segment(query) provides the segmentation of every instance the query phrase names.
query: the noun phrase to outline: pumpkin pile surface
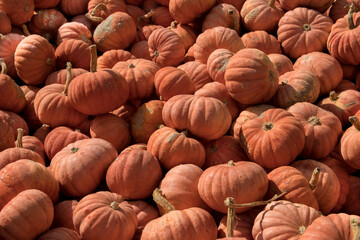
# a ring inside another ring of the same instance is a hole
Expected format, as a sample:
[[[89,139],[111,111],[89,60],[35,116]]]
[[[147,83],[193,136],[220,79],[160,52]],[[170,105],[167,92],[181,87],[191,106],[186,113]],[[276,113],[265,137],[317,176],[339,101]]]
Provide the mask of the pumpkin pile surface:
[[[251,240],[360,240],[360,1],[353,0],[35,0],[0,0],[0,240],[205,240],[230,239]]]

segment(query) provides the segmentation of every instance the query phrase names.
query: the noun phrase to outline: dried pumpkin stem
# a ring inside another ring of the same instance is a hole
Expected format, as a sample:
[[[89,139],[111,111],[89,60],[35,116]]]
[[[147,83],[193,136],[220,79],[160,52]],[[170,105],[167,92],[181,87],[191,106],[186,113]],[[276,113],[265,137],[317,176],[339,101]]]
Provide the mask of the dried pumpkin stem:
[[[234,233],[234,228],[235,212],[235,208],[231,207],[228,207],[227,220],[227,228],[226,237],[229,238],[233,237]],[[235,203],[234,199],[230,197],[225,200],[225,205],[234,205]]]
[[[0,40],[2,40],[6,37],[4,35],[0,33]]]
[[[66,81],[64,89],[62,93],[63,95],[67,96],[68,89],[72,76],[71,77],[71,72],[72,64],[69,62],[67,62],[66,67],[66,73],[67,73],[66,77]]]
[[[316,188],[319,178],[320,174],[320,169],[317,167],[316,167],[313,172],[310,180],[309,181],[310,188],[313,190]]]
[[[180,134],[186,137],[188,136],[188,130],[183,130]]]
[[[90,72],[93,73],[97,71],[97,52],[96,45],[94,44],[90,46],[91,59],[90,62]]]
[[[102,3],[99,3],[93,10],[90,15],[89,13],[85,14],[85,15],[88,19],[96,23],[100,23],[105,20],[101,17],[95,16],[101,11],[107,11],[107,9],[106,4]]]
[[[250,203],[239,204],[231,203],[229,200],[229,196],[224,202],[226,207],[231,208],[241,208],[254,207],[268,204],[284,196],[284,195],[288,192],[284,191],[280,194],[275,194],[271,199],[263,201],[258,201]]]
[[[231,160],[228,162],[228,166],[235,166],[234,162],[235,161]]]
[[[113,201],[112,203],[111,201],[110,207],[115,210],[117,210],[121,207],[119,207],[119,203],[117,201]]]
[[[356,218],[351,218],[350,221],[350,225],[353,231],[353,240],[359,240],[360,238],[360,223],[358,219]]]
[[[171,25],[171,29],[176,29],[176,28],[178,24],[178,22],[176,21],[172,21],[170,27]]]
[[[350,123],[359,131],[360,131],[360,122],[358,118],[359,117],[354,116],[350,116],[349,119]]]
[[[31,35],[26,25],[25,24],[21,24],[21,27],[25,36],[27,37],[27,36]]]
[[[269,4],[269,6],[273,7],[275,4],[276,0],[270,0],[268,4]]]
[[[155,10],[153,9],[152,8],[149,12],[142,16],[140,16],[137,18],[138,22],[141,22],[152,17],[155,13]]]
[[[356,27],[353,20],[353,13],[357,11],[356,10],[354,3],[352,3],[348,5],[349,9],[347,16],[348,24],[348,28],[351,29],[355,28]]]
[[[18,148],[22,148],[23,146],[22,142],[22,138],[24,134],[24,130],[22,128],[18,128],[17,131],[18,135],[17,133],[17,146]]]
[[[335,91],[331,91],[329,95],[330,100],[333,101],[337,101],[338,99],[338,97]]]
[[[174,206],[163,196],[161,190],[158,188],[156,188],[153,192],[152,197],[156,204],[160,206],[168,213],[172,211],[176,210]]]
[[[1,70],[0,74],[6,74],[7,72],[7,67],[5,62],[3,58],[0,58],[0,64]]]

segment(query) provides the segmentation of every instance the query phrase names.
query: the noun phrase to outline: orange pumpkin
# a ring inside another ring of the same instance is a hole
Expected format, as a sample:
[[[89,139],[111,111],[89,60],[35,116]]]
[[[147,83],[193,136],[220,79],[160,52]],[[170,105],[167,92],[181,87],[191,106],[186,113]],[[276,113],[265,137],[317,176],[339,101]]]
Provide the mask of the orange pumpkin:
[[[360,205],[358,199],[358,197],[360,193],[360,178],[355,176],[350,175],[349,178],[349,191],[347,195],[346,196],[346,200],[343,206],[342,205],[342,210],[350,214],[360,215]]]
[[[196,39],[197,36],[194,28],[186,24],[179,24],[175,21],[173,21],[168,28],[178,34],[178,35],[182,40],[186,51],[195,43]]]
[[[169,11],[169,8],[164,6],[159,6],[155,8],[153,14],[151,18],[153,24],[158,25],[165,27],[167,27],[171,25],[171,24],[174,20],[172,16]]]
[[[224,74],[225,76],[225,70],[228,63],[230,59],[234,54],[233,52],[227,49],[220,48],[215,50],[209,55],[207,62],[207,70],[210,76],[214,81],[219,82],[225,85]]]
[[[129,201],[129,203],[132,207],[137,215],[138,222],[138,226],[134,236],[132,240],[140,240],[142,233],[143,230],[146,224],[152,220],[153,220],[159,217],[159,213],[157,208],[154,206],[144,201],[140,200],[136,201]]]
[[[48,85],[56,83],[65,85],[66,84],[67,70],[68,69],[61,69],[61,70],[54,72],[49,75],[45,81],[45,85]],[[87,73],[88,71],[82,68],[75,68],[71,67],[71,75],[72,79],[84,73]]]
[[[150,55],[148,42],[147,40],[143,40],[138,42],[137,42],[133,44],[130,51],[132,55],[136,58],[141,58],[152,61],[152,57]]]
[[[16,49],[18,45],[25,37],[25,36],[18,34],[12,33],[8,33],[10,34],[4,35],[0,34],[0,58],[3,58],[5,63],[7,67],[7,73],[10,77],[15,78],[17,75],[14,64],[14,54]]]
[[[90,52],[89,45],[83,41],[81,40],[70,39],[61,43],[56,49],[55,53],[56,59],[56,64],[58,69],[65,69],[66,67],[67,62],[70,62],[74,68],[80,68],[84,69],[88,71],[90,70]]]
[[[206,84],[212,82],[212,80],[207,70],[206,69],[206,64],[201,63],[197,61],[189,61],[177,67],[182,70],[188,75],[190,79],[195,85],[195,90],[199,90],[201,88]]]
[[[214,27],[221,26],[235,30],[236,32],[240,32],[240,15],[238,10],[233,5],[224,3],[219,3],[219,4],[212,8],[205,18],[202,25],[202,32],[206,31],[204,30],[210,29]]]
[[[171,0],[169,3],[169,9],[170,13],[176,21],[182,24],[184,23],[188,23],[192,22],[201,15],[208,11],[209,10],[215,5],[216,1],[214,0],[208,0],[204,1],[196,0]],[[188,10],[191,9],[191,11]]]
[[[37,239],[40,240],[80,240],[80,238],[77,232],[73,230],[66,228],[54,228],[43,234]]]
[[[9,18],[11,22],[14,26],[20,25],[27,22],[32,18],[34,11],[35,5],[33,0],[16,0],[12,1],[2,0],[0,2],[0,10],[1,10],[6,13]]]
[[[259,30],[250,32],[244,34],[241,38],[246,48],[254,48],[258,49],[262,51],[266,54],[270,54],[275,53],[281,54],[282,52],[279,41],[276,38],[276,37],[262,30]]]
[[[115,64],[121,61],[126,61],[130,59],[132,59],[135,57],[129,52],[124,50],[118,49],[117,50],[113,50],[107,51],[97,59],[97,69],[100,70],[105,69],[109,69],[113,68]]]
[[[70,22],[62,25],[58,28],[57,35],[57,45],[59,45],[64,41],[71,40],[69,39],[81,40],[90,45],[92,44],[91,38],[92,40],[92,34],[88,28],[83,24],[76,22]]]
[[[34,0],[35,6],[35,8],[39,9],[43,9],[52,8],[56,7],[60,1],[61,0]]]
[[[101,22],[101,18],[103,20],[107,18],[112,14],[116,12],[121,12],[125,13],[127,9],[125,2],[122,0],[91,0],[89,1],[88,2],[88,18],[97,23]]]
[[[60,3],[60,7],[62,12],[67,15],[69,16],[73,16],[81,14],[85,14],[86,12],[89,0],[61,0]]]
[[[360,134],[360,122],[359,118],[355,116],[350,116],[349,119],[352,125],[352,126],[345,131],[341,138],[340,143],[341,154],[345,162],[351,167],[356,169],[360,169],[360,149],[358,143],[358,137]]]
[[[268,54],[268,56],[271,61],[274,65],[275,68],[278,72],[279,76],[283,75],[285,73],[293,70],[293,64],[292,62],[286,55],[273,53],[274,54]]]
[[[322,13],[323,13],[333,4],[334,0],[321,0],[314,2],[315,1],[301,0],[291,1],[291,2],[284,0],[279,0],[279,2],[282,8],[288,11],[298,7],[305,7],[310,9],[314,9]]]
[[[2,34],[6,34],[10,33],[12,29],[11,22],[7,15],[6,14],[6,13],[1,10],[0,11],[0,33]]]
[[[58,202],[54,207],[54,218],[53,222],[52,227],[56,228],[59,227],[66,227],[64,228],[75,230],[75,228],[73,222],[73,213],[75,209],[78,204],[78,200],[66,200],[64,201]]]
[[[14,142],[14,138],[13,131],[11,127],[5,120],[1,119],[0,120],[0,151],[2,151],[8,148],[11,148],[15,146]]]

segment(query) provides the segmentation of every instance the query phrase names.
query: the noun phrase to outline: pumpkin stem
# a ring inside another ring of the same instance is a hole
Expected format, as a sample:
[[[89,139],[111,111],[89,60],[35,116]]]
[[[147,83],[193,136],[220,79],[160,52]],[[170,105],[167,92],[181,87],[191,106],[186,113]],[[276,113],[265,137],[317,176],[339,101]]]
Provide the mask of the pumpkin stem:
[[[137,19],[138,22],[142,22],[150,18],[155,14],[155,10],[153,9],[152,8],[149,12],[142,16],[139,16]]]
[[[17,148],[22,148],[23,146],[22,142],[22,138],[24,134],[24,130],[22,128],[18,128],[17,131],[18,132],[17,139]]]
[[[354,4],[355,3],[352,3],[347,5],[344,7],[348,7],[349,9],[347,16],[348,24],[348,28],[351,29],[355,28],[356,27],[353,20],[353,13],[356,12],[356,8]]]
[[[337,101],[339,98],[336,93],[335,91],[331,91],[329,95],[329,97],[331,101]]]
[[[163,124],[158,124],[156,127],[156,129],[161,129],[159,128],[167,127]]]
[[[25,24],[21,24],[21,27],[23,31],[25,36],[27,37],[27,36],[31,35],[26,25]]]
[[[349,119],[350,123],[359,131],[360,131],[360,122],[357,116],[350,116]]]
[[[305,24],[304,23],[303,28],[305,31],[310,31],[311,29],[311,28],[310,24]]]
[[[113,201],[112,203],[111,201],[110,207],[115,210],[116,210],[120,209],[119,204],[117,201]]]
[[[234,235],[234,228],[235,212],[235,208],[231,207],[228,207],[227,218],[227,228],[226,237],[229,238],[233,237]],[[235,203],[234,199],[232,197],[228,197],[225,201],[225,205],[227,206],[234,205]]]
[[[234,162],[235,161],[231,160],[228,162],[228,166],[235,166]]]
[[[216,152],[217,151],[217,147],[215,145],[211,144],[210,149],[211,147],[211,152]]]
[[[229,196],[224,202],[226,207],[231,208],[241,208],[254,207],[268,204],[284,196],[284,195],[288,192],[284,190],[281,194],[275,194],[271,199],[263,201],[257,201],[250,203],[245,203],[241,204],[231,203],[231,201],[229,200]]]
[[[309,123],[315,126],[316,125],[321,125],[320,119],[319,119],[315,116],[313,116],[309,118],[308,121]]]
[[[136,66],[131,63],[129,66],[129,68],[135,68]]]
[[[3,58],[0,58],[0,64],[1,70],[0,74],[6,74],[7,72],[7,67],[5,62]]]
[[[180,134],[186,137],[188,136],[188,130],[183,130]]]
[[[91,59],[90,62],[90,72],[93,73],[97,71],[97,52],[96,45],[94,44],[90,46]]]
[[[178,24],[178,22],[176,21],[172,21],[170,27],[171,25],[171,29],[176,29],[176,28]]]
[[[270,0],[268,4],[270,7],[274,7],[276,0]]]
[[[66,70],[67,74],[66,77],[66,81],[64,89],[62,93],[63,95],[67,96],[68,89],[71,79],[71,72],[72,64],[69,62],[67,62],[66,66]]]
[[[310,188],[313,190],[316,188],[319,178],[320,174],[320,169],[317,167],[316,167],[313,172],[310,180],[309,181]]]
[[[360,238],[360,224],[358,219],[356,218],[351,218],[350,221],[350,225],[353,231],[353,240],[359,240]]]
[[[265,122],[267,123],[264,123],[262,128],[263,128],[264,131],[268,131],[272,129],[274,127],[273,123],[269,122]]]
[[[107,11],[107,9],[106,4],[102,3],[99,3],[93,10],[89,15],[89,13],[85,14],[86,17],[93,22],[98,23],[100,23],[105,20],[101,17],[95,16],[101,11]]]
[[[157,205],[161,206],[166,212],[167,213],[172,212],[170,211],[176,210],[174,206],[163,196],[161,190],[158,188],[156,188],[153,192],[152,197],[153,195],[153,199]]]
[[[0,33],[0,40],[2,40],[6,37],[4,35]]]

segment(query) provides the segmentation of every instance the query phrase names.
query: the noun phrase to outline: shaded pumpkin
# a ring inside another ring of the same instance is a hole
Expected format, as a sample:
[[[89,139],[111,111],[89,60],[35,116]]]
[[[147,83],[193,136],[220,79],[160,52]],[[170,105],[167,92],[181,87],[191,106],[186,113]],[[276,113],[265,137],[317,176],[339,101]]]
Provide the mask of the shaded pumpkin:
[[[50,126],[46,124],[42,124],[42,126],[35,130],[35,133],[34,131],[33,136],[37,137],[43,144],[44,142],[46,137],[50,131],[51,130]]]
[[[150,55],[148,42],[147,40],[143,40],[138,42],[137,42],[133,44],[130,51],[132,55],[136,58],[141,58],[152,61],[152,57]]]
[[[347,129],[342,136],[340,140],[340,145],[341,155],[346,163],[346,164],[355,169],[360,169],[360,149],[358,146],[358,141],[360,133],[360,122],[359,118],[355,116],[350,116],[349,119],[352,125],[352,126]]]
[[[360,193],[360,178],[355,176],[350,175],[349,178],[349,191],[346,197],[346,200],[343,206],[342,207],[342,211],[344,211],[349,214],[360,215],[360,205],[358,199],[358,197]]]
[[[65,228],[75,230],[75,228],[73,222],[73,213],[75,209],[78,204],[78,200],[66,200],[59,202],[55,205],[54,206],[54,218],[52,226],[54,228],[64,227]]]
[[[193,1],[189,0],[173,0],[169,2],[169,9],[170,13],[174,19],[178,22],[182,24],[184,23],[188,23],[192,22],[201,15],[208,11],[209,10],[214,6],[216,2],[215,0],[211,0],[203,1],[197,0]],[[187,10],[191,8],[191,11]]]
[[[14,33],[10,33],[5,35],[0,34],[0,58],[3,58],[5,63],[7,67],[7,73],[10,77],[15,78],[17,75],[15,68],[14,61],[14,54],[18,45],[25,37],[26,36]]]
[[[172,21],[169,28],[171,30],[178,34],[178,35],[183,42],[185,48],[185,52],[186,51],[195,43],[197,35],[196,36],[196,32],[194,28],[186,24],[180,24],[175,21]]]
[[[23,136],[21,139],[21,140],[19,138],[15,141],[15,143],[18,147],[18,145],[22,146],[22,148],[28,149],[36,153],[41,156],[41,158],[45,160],[45,153],[43,144],[37,137],[33,136]],[[20,140],[22,144],[18,144],[18,143]],[[23,156],[22,158],[24,158]]]
[[[0,151],[2,151],[8,148],[11,148],[15,146],[14,142],[14,138],[13,131],[11,127],[5,120],[1,119],[0,120]]]
[[[36,94],[40,89],[40,88],[34,86],[28,85],[22,85],[20,87],[24,93],[25,95],[26,105],[22,112],[23,117],[30,129],[36,129],[42,125],[40,121],[36,115],[34,107],[34,101]]]
[[[134,236],[132,240],[140,240],[142,233],[143,230],[146,224],[152,220],[153,220],[159,217],[159,213],[158,209],[154,206],[144,201],[140,200],[136,201],[129,201],[129,203],[132,207],[137,215],[138,222],[138,226]]]
[[[67,70],[68,69],[62,69],[58,71],[56,71],[54,72],[49,75],[45,81],[45,85],[48,85],[56,83],[65,85],[66,84]],[[87,73],[88,71],[82,68],[75,68],[71,67],[71,75],[72,79],[84,73]]]
[[[75,22],[80,23],[84,25],[85,25],[92,33],[94,29],[93,26],[91,20],[90,20],[84,15],[77,15],[73,17],[72,16],[71,22]]]
[[[334,0],[322,0],[314,2],[312,1],[305,0],[301,0],[293,1],[289,2],[285,0],[279,0],[279,2],[282,8],[287,11],[291,10],[298,7],[305,7],[310,9],[314,9],[322,13],[323,13],[333,4]]]
[[[340,82],[334,90],[336,92],[341,92],[347,90],[358,90],[358,87],[352,82],[348,80],[344,79],[340,81]]]
[[[3,34],[7,34],[11,32],[12,28],[10,19],[8,17],[4,11],[0,10],[0,33]]]
[[[35,8],[40,9],[54,8],[55,7],[59,4],[60,0],[34,0],[35,6]]]
[[[159,6],[155,8],[154,11],[153,15],[151,16],[151,20],[153,24],[159,25],[165,27],[167,27],[171,25],[171,24],[174,20],[172,16],[169,11],[169,8],[164,6]]]
[[[59,5],[61,10],[65,15],[69,16],[73,16],[83,14],[87,13],[86,12],[89,0],[61,0]]]
[[[77,232],[73,230],[66,228],[54,228],[50,230],[38,237],[38,240],[80,240],[80,238]]]

